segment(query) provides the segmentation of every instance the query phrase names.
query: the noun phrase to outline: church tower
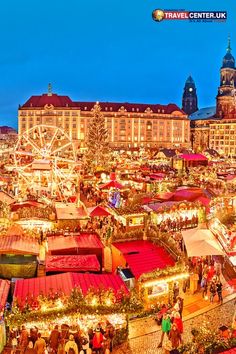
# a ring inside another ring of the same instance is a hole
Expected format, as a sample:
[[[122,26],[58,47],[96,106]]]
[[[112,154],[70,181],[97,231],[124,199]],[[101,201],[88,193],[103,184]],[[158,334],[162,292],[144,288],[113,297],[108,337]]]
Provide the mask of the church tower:
[[[216,113],[217,117],[222,118],[226,118],[229,114],[235,107],[235,98],[236,76],[235,59],[231,53],[230,38],[228,38],[228,44],[226,54],[225,54],[220,72],[220,85],[218,89],[218,93],[216,98],[217,102],[217,106]]]
[[[193,113],[198,110],[198,106],[196,89],[194,81],[191,76],[189,76],[185,83],[183,96],[182,99],[182,109],[185,113],[189,115]]]

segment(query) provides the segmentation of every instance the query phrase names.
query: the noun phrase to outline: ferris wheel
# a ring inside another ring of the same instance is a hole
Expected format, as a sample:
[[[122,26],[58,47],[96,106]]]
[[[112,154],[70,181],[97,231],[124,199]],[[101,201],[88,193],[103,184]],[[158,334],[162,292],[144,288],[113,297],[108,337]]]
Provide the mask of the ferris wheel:
[[[68,134],[59,127],[44,125],[38,125],[31,128],[20,135],[17,142],[13,153],[15,170],[17,173],[19,185],[19,190],[26,189],[30,190],[38,195],[46,195],[51,198],[58,198],[65,201],[73,192],[73,186],[75,187],[77,177],[75,172],[76,162],[76,155],[73,143]]]

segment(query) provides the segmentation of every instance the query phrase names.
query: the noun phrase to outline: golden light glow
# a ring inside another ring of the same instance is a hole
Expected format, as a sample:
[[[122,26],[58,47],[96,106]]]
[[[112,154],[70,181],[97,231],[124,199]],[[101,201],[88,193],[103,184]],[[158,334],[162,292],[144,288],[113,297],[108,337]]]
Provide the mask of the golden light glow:
[[[146,287],[150,287],[161,283],[165,283],[182,279],[185,279],[189,277],[189,273],[182,273],[174,276],[172,276],[165,278],[157,279],[150,281],[146,281],[142,286],[146,288]]]

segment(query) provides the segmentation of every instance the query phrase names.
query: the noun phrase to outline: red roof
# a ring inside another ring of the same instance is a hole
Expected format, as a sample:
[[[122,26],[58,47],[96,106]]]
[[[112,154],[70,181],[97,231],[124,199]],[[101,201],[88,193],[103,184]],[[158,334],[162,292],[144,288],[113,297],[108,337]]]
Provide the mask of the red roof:
[[[86,248],[93,249],[104,248],[104,247],[97,234],[94,234],[82,233],[77,236],[69,236],[65,237],[63,236],[57,236],[49,237],[48,240],[48,247],[49,251],[54,252],[57,250],[67,250],[79,248]]]
[[[77,247],[80,248],[104,248],[104,246],[100,239],[98,235],[94,233],[88,234],[90,233],[82,233],[78,236],[76,236]]]
[[[74,107],[77,105],[67,96],[63,96],[55,94],[50,95],[46,94],[43,94],[39,96],[31,96],[29,100],[24,104],[20,107],[23,108],[42,107],[46,105],[52,105],[55,107]]]
[[[10,281],[8,280],[4,280],[0,279],[0,310],[4,309],[6,304],[8,295],[10,288]]]
[[[206,161],[208,160],[207,157],[201,154],[182,154],[178,156],[180,157],[187,161]]]
[[[91,271],[91,272],[95,271],[100,271],[100,265],[96,256],[97,255],[59,255],[57,256],[47,256],[46,261],[46,272],[53,272],[57,271],[61,272],[80,271]]]
[[[171,256],[168,254],[164,248],[156,245],[148,241],[144,241],[135,241],[125,242],[113,243],[113,247],[114,246],[121,251],[127,262],[131,270],[135,277],[135,278],[139,278],[142,274],[150,272],[156,269],[163,269],[169,266],[173,266],[175,263]]]
[[[35,240],[31,237],[24,235],[4,235],[0,237],[0,253],[3,254],[9,253],[12,254],[25,254],[38,255],[39,253],[39,245],[37,240]]]
[[[181,189],[176,191],[173,196],[170,200],[177,201],[182,201],[184,200],[193,201],[198,198],[204,195],[203,191],[200,189]]]
[[[97,102],[79,102],[73,101],[67,96],[63,96],[55,94],[47,95],[49,94],[43,94],[36,96],[31,96],[29,100],[20,107],[23,108],[32,108],[43,107],[46,105],[52,105],[55,107],[66,107],[78,109],[82,111],[91,111],[96,103]],[[149,108],[154,113],[161,113],[170,114],[176,111],[186,115],[186,113],[182,110],[175,104],[171,103],[167,105],[139,103],[129,103],[99,102],[99,104],[101,107],[102,111],[115,112],[121,111],[124,107],[124,111],[131,112],[140,113],[144,113]]]
[[[112,180],[107,183],[103,184],[98,187],[101,189],[109,189],[111,188],[122,189],[124,186],[118,182],[114,180]]]
[[[46,205],[42,203],[35,201],[24,201],[26,202],[21,202],[12,204],[11,207],[11,211],[17,211],[17,210],[25,207],[26,208],[42,208],[46,207]]]
[[[99,205],[98,206],[92,207],[88,209],[90,217],[96,217],[105,216],[109,216],[110,214],[105,208]]]
[[[47,295],[51,293],[63,292],[65,295],[69,296],[74,288],[79,286],[84,294],[92,287],[99,288],[103,287],[106,289],[112,289],[116,292],[123,288],[128,294],[128,291],[124,283],[118,275],[110,274],[93,274],[71,273],[64,273],[60,274],[42,277],[28,279],[18,280],[16,282],[14,292],[14,298],[17,298],[21,307],[27,302],[27,297],[30,296],[36,299],[40,294]]]

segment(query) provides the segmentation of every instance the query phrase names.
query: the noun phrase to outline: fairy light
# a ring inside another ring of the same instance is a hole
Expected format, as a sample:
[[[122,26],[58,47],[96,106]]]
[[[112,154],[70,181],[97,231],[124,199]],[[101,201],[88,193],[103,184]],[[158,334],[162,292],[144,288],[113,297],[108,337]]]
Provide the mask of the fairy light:
[[[174,281],[188,278],[189,277],[189,273],[181,273],[181,274],[165,278],[161,279],[157,279],[150,281],[146,281],[143,285],[143,287],[147,287],[156,286],[154,285],[165,283]]]

